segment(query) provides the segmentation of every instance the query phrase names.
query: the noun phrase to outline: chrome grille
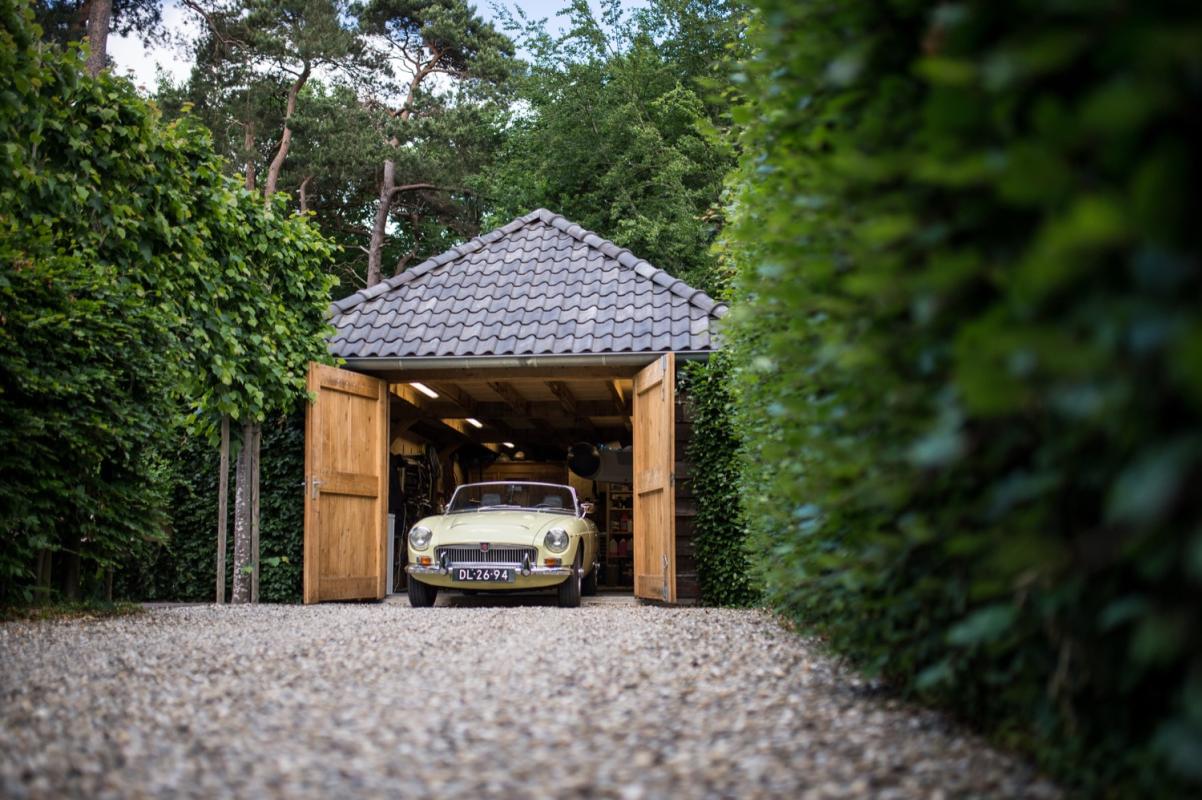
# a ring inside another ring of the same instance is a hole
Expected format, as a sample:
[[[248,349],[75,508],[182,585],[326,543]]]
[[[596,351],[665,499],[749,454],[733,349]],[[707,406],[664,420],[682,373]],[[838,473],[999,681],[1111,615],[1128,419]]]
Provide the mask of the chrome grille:
[[[482,551],[479,544],[444,546],[436,548],[437,558],[440,562],[444,552],[451,564],[467,563],[476,564],[521,564],[524,557],[529,556],[531,563],[537,562],[537,548],[533,547],[511,546],[499,546],[489,545],[486,553]]]

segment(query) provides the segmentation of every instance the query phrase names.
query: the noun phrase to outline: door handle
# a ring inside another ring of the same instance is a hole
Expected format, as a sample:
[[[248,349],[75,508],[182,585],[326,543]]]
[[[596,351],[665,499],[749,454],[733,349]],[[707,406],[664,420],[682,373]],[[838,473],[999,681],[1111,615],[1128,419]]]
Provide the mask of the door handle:
[[[319,486],[323,482],[316,477],[311,478],[311,499],[316,500],[318,499]]]

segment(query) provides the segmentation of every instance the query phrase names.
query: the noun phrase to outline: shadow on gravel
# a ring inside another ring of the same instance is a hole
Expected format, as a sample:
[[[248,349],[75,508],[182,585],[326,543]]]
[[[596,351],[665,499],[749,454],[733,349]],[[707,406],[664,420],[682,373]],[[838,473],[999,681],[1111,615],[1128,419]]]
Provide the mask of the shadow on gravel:
[[[436,608],[532,607],[555,607],[557,602],[554,594],[538,593],[493,594],[489,593],[471,594],[440,592],[435,605]],[[637,606],[641,603],[630,594],[617,593],[604,593],[596,596],[582,598],[581,607],[590,607]],[[403,595],[396,595],[386,599],[387,603],[408,606],[408,599]]]

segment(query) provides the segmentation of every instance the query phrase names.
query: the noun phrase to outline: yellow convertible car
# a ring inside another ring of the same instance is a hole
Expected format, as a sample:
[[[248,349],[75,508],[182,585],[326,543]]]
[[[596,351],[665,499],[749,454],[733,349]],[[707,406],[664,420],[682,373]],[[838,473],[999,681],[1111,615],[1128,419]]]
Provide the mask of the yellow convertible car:
[[[560,607],[579,607],[581,594],[595,594],[597,582],[598,530],[588,517],[592,505],[579,502],[574,489],[567,485],[513,481],[465,484],[457,488],[443,514],[422,519],[408,532],[408,596],[412,607],[432,607],[440,588],[481,591],[523,591],[556,588]]]

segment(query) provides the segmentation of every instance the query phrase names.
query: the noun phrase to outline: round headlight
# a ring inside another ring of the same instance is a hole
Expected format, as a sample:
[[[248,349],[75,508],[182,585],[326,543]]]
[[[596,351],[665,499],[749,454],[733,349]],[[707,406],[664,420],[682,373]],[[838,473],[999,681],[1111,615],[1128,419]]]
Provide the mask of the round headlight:
[[[424,550],[428,547],[432,537],[432,533],[430,529],[422,526],[414,526],[409,533],[409,540],[410,546],[419,551]]]
[[[559,528],[553,528],[546,533],[544,540],[544,545],[549,551],[559,553],[566,550],[570,541],[566,530]]]

